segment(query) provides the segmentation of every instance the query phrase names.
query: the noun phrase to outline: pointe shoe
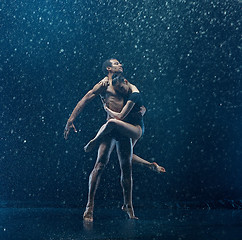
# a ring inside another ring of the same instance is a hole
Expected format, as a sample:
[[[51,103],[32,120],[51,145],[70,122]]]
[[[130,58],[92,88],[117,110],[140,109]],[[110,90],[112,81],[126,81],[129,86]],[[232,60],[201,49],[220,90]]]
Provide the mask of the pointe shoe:
[[[155,162],[153,162],[151,166],[151,168],[154,172],[155,171],[159,173],[166,172],[165,168],[160,166]]]

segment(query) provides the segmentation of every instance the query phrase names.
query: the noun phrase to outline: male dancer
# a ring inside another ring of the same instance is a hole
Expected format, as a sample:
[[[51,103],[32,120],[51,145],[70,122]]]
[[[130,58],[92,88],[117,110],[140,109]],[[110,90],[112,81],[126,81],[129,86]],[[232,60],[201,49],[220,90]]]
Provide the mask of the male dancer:
[[[105,167],[109,160],[112,150],[116,144],[116,148],[121,170],[121,184],[123,191],[124,204],[122,208],[128,215],[131,219],[137,219],[134,213],[132,201],[132,156],[133,152],[131,139],[116,133],[112,132],[101,140],[98,151],[97,159],[94,167],[89,177],[89,189],[87,206],[83,216],[84,220],[92,222],[93,220],[94,199],[101,175]],[[108,75],[98,83],[89,91],[86,94],[77,104],[67,122],[64,132],[65,139],[67,139],[70,131],[72,129],[77,132],[73,123],[76,118],[83,110],[87,103],[93,100],[96,96],[100,95],[104,98],[105,102],[110,109],[116,112],[120,112],[124,105],[124,100],[120,93],[115,90],[112,85],[112,78],[113,74],[121,74],[123,71],[122,65],[117,59],[108,59],[103,64],[103,71]],[[109,120],[110,116],[107,117]]]

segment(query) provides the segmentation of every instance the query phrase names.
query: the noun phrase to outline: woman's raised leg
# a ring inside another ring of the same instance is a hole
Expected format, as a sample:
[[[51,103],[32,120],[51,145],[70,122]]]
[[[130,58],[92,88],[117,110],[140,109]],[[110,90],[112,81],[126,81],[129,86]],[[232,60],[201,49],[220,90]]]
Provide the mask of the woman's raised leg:
[[[138,139],[140,138],[142,134],[142,130],[140,126],[135,126],[133,125],[120,120],[114,119],[110,119],[101,127],[97,134],[84,148],[84,149],[86,152],[90,152],[95,146],[100,139],[107,134],[114,130],[118,132],[124,136],[134,139]]]

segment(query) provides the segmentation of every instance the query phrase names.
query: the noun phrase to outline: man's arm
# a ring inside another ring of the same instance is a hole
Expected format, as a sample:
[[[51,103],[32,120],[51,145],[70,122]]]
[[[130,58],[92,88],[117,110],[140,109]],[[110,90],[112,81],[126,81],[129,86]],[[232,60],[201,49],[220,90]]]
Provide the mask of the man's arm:
[[[68,120],[66,126],[64,130],[64,138],[67,139],[70,131],[73,127],[73,129],[76,133],[77,131],[73,123],[78,115],[81,113],[86,105],[87,104],[104,91],[105,91],[108,85],[108,78],[106,77],[98,83],[89,91],[85,94],[85,95],[77,104]]]

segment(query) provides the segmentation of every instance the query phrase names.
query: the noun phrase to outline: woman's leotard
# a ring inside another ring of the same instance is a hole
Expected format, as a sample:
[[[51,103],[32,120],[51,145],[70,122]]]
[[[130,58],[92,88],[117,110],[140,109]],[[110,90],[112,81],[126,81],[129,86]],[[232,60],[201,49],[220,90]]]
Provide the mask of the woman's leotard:
[[[127,115],[123,121],[124,121],[133,125],[138,125],[140,126],[142,130],[142,135],[144,132],[144,126],[143,117],[140,111],[140,109],[143,105],[143,101],[140,93],[138,92],[133,92],[135,93],[131,93],[128,98],[127,101],[129,100],[135,103],[134,107],[132,109],[128,115]]]

